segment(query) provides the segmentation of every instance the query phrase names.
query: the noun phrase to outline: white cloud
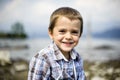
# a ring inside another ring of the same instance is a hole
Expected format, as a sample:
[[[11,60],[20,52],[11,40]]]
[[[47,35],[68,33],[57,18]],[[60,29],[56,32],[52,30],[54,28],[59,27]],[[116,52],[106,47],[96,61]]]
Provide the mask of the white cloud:
[[[120,11],[119,9],[120,5],[119,6],[120,2],[119,0],[76,0],[75,5],[75,6],[79,8],[79,9],[83,15],[83,17],[86,23],[88,22],[86,21],[91,19],[92,21],[91,20],[92,24],[91,22],[93,28],[97,31],[106,29],[111,27],[112,25],[113,27],[117,25],[113,22],[118,22],[119,22],[118,24],[119,24],[120,27],[120,16],[119,17]],[[99,30],[98,28],[99,25]],[[106,25],[107,24],[109,25]]]
[[[17,20],[20,21],[22,21],[25,25],[26,30],[28,30],[28,32],[37,30],[45,28],[47,28],[49,23],[49,18],[52,12],[59,7],[65,6],[69,6],[74,8],[78,10],[79,10],[83,17],[85,22],[84,21],[85,25],[87,24],[87,20],[91,20],[92,23],[91,23],[95,30],[97,30],[99,31],[100,29],[102,30],[109,27],[109,25],[107,26],[104,24],[110,24],[114,25],[114,23],[115,21],[117,24],[117,21],[119,26],[120,24],[120,15],[119,17],[120,11],[119,9],[120,5],[119,6],[120,1],[118,0],[99,0],[76,0],[72,1],[66,0],[63,1],[59,0],[47,0],[49,1],[41,0],[34,1],[32,0],[10,0],[4,7],[0,7],[3,9],[0,9],[0,27],[4,28],[5,30],[4,25],[7,28]],[[98,26],[98,23],[100,27],[99,30],[98,30]],[[113,23],[109,23],[112,22],[113,22]],[[90,16],[92,17],[89,17]]]

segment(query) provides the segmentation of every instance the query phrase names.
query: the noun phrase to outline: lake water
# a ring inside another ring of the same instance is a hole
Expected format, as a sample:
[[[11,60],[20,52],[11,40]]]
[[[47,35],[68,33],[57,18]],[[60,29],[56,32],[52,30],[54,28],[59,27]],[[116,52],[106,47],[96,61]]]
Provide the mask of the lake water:
[[[113,59],[119,59],[120,57],[120,40],[112,40],[108,39],[110,40],[100,39],[90,39],[92,40],[84,39],[80,39],[79,43],[76,47],[76,49],[80,54],[83,59],[86,60],[95,61],[93,60],[103,61]],[[10,57],[14,59],[21,58],[22,58],[29,61],[32,57],[33,56],[39,51],[43,48],[50,44],[51,42],[52,41],[48,38],[37,38],[39,39],[34,39],[18,40],[10,40],[0,39],[0,46],[7,45],[26,45],[29,47],[26,49],[8,49],[8,50],[10,53]]]

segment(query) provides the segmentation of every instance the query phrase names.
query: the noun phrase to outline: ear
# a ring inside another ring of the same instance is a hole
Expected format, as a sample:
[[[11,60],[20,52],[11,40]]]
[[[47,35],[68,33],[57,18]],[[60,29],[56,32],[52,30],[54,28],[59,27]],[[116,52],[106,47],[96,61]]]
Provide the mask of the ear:
[[[49,37],[52,39],[53,39],[53,34],[51,30],[48,30]]]

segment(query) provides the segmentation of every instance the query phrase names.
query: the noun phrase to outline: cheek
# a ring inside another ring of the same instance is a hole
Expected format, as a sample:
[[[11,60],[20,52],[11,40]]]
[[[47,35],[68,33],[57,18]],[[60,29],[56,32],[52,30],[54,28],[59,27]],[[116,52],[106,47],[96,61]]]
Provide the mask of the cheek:
[[[59,35],[58,35],[55,37],[59,40],[62,40],[63,38],[63,36]]]
[[[79,41],[79,37],[74,37],[74,41],[78,42]]]
[[[62,36],[56,33],[55,35],[54,33],[54,39],[57,40],[61,40],[62,38]]]

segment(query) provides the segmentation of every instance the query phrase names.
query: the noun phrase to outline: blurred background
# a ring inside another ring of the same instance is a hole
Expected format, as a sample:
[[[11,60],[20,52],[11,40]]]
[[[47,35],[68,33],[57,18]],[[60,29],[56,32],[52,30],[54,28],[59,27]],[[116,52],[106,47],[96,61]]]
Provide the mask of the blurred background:
[[[120,1],[118,0],[61,0],[35,0],[37,1],[31,0],[0,0],[0,75],[0,80],[25,80],[27,79],[28,69],[29,62],[34,55],[43,48],[47,46],[51,41],[48,35],[49,18],[53,11],[60,7],[71,7],[77,9],[81,14],[83,18],[84,24],[83,23],[84,28],[82,36],[78,45],[76,49],[80,54],[84,61],[84,67],[86,76],[88,80],[120,80],[120,11],[119,9],[120,5]]]

